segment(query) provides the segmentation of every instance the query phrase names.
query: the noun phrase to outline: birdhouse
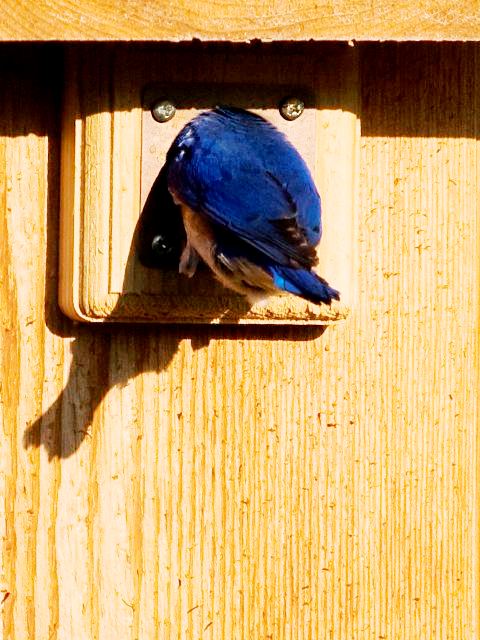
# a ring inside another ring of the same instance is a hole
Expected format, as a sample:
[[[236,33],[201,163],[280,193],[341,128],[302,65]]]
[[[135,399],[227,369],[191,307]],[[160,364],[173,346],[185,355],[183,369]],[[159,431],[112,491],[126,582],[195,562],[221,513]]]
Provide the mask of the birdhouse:
[[[0,210],[1,379],[0,384],[0,502],[1,508],[0,595],[3,638],[74,640],[97,638],[254,640],[302,638],[338,640],[451,638],[478,639],[477,490],[479,326],[478,137],[480,21],[473,3],[311,2],[189,2],[67,3],[63,0],[33,5],[5,0],[0,8]],[[340,300],[317,304],[298,295],[273,296],[255,305],[222,285],[205,266],[190,279],[178,272],[186,231],[165,177],[167,152],[186,123],[218,105],[246,110],[269,121],[298,151],[321,198],[323,232],[312,270],[340,291]]]

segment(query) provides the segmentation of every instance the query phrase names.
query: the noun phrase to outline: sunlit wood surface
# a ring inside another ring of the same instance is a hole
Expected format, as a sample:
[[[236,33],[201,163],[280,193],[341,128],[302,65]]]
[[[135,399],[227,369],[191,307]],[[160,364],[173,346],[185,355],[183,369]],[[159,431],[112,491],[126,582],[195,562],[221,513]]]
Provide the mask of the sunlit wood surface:
[[[2,97],[0,101],[0,316],[1,320],[0,471],[1,548],[0,583],[3,638],[10,640],[210,639],[221,640],[404,640],[435,639],[476,640],[478,630],[478,515],[477,432],[479,276],[478,181],[478,49],[477,45],[379,44],[361,47],[361,167],[358,183],[360,202],[356,218],[356,303],[348,320],[328,328],[240,327],[91,326],[76,324],[60,315],[57,307],[61,48],[4,45],[0,50]]]
[[[0,41],[21,40],[85,41],[98,40],[150,40],[187,41],[197,38],[202,40],[243,42],[258,39],[265,41],[280,40],[388,40],[478,40],[480,36],[480,14],[477,0],[465,0],[455,3],[450,0],[389,1],[385,0],[281,0],[230,0],[226,3],[215,0],[159,0],[153,2],[135,0],[119,3],[112,0],[37,0],[33,3],[26,0],[2,0],[0,7]]]

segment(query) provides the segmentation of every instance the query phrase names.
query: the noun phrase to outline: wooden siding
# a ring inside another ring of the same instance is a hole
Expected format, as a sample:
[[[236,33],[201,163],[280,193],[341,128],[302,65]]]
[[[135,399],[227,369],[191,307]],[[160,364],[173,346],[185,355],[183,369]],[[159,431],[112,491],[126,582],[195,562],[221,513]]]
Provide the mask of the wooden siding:
[[[478,639],[478,334],[479,324],[478,133],[478,49],[477,45],[386,44],[361,46],[362,74],[360,204],[356,219],[358,303],[348,320],[331,327],[240,327],[92,326],[77,324],[62,316],[57,305],[61,47],[5,45],[0,48],[0,222],[1,385],[0,390],[0,592],[3,638],[10,640],[158,639],[272,640]]]

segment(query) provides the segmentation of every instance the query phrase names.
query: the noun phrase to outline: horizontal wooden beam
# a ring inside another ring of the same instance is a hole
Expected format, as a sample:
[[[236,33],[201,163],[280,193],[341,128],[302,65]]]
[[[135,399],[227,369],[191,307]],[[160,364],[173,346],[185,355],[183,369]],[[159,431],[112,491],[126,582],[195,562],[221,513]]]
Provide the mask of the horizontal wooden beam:
[[[75,3],[65,0],[39,0],[35,3],[24,0],[4,0],[0,5],[0,41],[72,41],[107,40],[186,41],[196,38],[206,41],[228,41],[241,42],[257,39],[265,41],[282,40],[480,40],[480,20],[477,0],[467,0],[455,3],[450,0],[424,0],[415,4],[405,0],[390,1],[350,0],[299,0],[294,3],[289,0],[231,0],[227,3],[210,0],[197,1],[185,0],[147,2],[143,0],[131,0],[127,3],[117,3],[112,0],[85,0]]]

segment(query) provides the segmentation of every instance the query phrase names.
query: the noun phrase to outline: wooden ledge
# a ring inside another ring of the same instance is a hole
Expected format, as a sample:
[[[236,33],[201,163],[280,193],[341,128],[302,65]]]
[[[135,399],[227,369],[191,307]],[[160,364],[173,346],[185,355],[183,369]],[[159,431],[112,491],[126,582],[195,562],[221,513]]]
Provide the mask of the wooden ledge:
[[[245,42],[254,39],[265,41],[283,40],[296,41],[321,40],[451,40],[480,40],[480,19],[477,2],[470,0],[459,2],[426,0],[416,3],[400,0],[394,3],[384,0],[373,2],[369,0],[339,0],[333,3],[322,0],[300,0],[294,3],[283,0],[235,0],[225,3],[209,0],[194,2],[187,0],[147,2],[143,0],[131,0],[120,5],[112,0],[84,0],[76,4],[65,0],[40,0],[34,3],[23,0],[4,0],[0,5],[0,41],[171,41],[175,42],[191,40]]]

